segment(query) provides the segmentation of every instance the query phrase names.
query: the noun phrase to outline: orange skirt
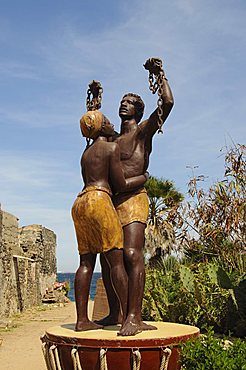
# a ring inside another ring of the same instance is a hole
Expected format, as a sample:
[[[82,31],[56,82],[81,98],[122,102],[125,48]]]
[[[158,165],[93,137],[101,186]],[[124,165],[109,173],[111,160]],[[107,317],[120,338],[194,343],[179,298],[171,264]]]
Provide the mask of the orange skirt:
[[[79,254],[94,253],[92,254],[106,252],[114,248],[123,249],[123,231],[117,214],[112,202],[109,190],[101,187],[94,187],[90,186],[80,193],[78,195],[72,207],[72,216],[76,233],[78,245]]]

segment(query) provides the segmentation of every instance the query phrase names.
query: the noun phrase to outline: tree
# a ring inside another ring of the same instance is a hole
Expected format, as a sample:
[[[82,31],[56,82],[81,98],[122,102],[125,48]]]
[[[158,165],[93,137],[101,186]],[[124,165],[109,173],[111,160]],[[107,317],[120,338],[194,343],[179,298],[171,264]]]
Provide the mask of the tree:
[[[204,176],[193,177],[189,183],[188,191],[190,195],[190,199],[181,203],[179,207],[169,210],[167,220],[174,226],[176,233],[176,242],[179,246],[179,250],[184,258],[180,259],[167,270],[165,266],[168,259],[161,258],[159,263],[146,269],[146,280],[143,310],[145,319],[171,321],[199,326],[212,325],[216,331],[227,333],[231,331],[235,336],[245,337],[246,331],[246,146],[238,144],[230,148],[225,148],[225,171],[222,180],[216,182],[206,191],[199,186]]]
[[[152,256],[161,256],[167,251],[169,254],[175,242],[175,233],[172,225],[169,221],[169,213],[174,212],[184,198],[182,194],[176,189],[173,182],[169,180],[160,179],[151,176],[145,185],[149,199],[149,214],[145,237],[146,237],[145,246],[146,251]]]
[[[241,276],[245,268],[244,264],[246,248],[246,145],[237,144],[230,148],[226,148],[225,159],[225,167],[224,178],[214,184],[206,191],[198,187],[198,181],[201,177],[196,177],[192,178],[189,184],[189,193],[192,199],[183,206],[182,211],[176,214],[176,222],[179,223],[181,230],[179,237],[181,243],[187,256],[194,258],[198,261],[207,261],[215,258],[219,258],[223,266],[229,270],[237,270]]]

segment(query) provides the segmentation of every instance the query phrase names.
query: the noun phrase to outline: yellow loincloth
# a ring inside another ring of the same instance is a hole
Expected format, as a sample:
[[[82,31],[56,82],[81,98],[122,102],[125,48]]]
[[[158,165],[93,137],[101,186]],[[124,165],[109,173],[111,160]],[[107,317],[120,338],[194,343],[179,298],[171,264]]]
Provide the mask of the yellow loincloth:
[[[133,194],[129,193],[119,194],[114,197],[113,202],[122,226],[123,227],[133,222],[139,222],[145,224],[147,223],[148,214],[149,210],[149,204],[146,189],[142,189]]]
[[[108,251],[114,248],[123,248],[123,234],[122,227],[111,199],[109,190],[101,187],[96,187],[90,186],[80,193],[78,195],[72,207],[72,216],[76,233],[78,245],[79,254],[93,253],[94,254]]]

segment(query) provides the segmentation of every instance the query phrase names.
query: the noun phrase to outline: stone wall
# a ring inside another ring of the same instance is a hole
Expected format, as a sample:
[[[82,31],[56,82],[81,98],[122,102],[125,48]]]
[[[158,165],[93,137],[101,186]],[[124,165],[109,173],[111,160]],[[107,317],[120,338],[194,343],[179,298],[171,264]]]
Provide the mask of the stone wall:
[[[16,285],[15,272],[13,257],[13,254],[21,251],[18,250],[19,244],[18,221],[16,217],[6,212],[0,211],[1,216],[0,217],[1,224],[0,229],[0,242],[1,240],[0,249],[0,312],[1,316],[7,316],[13,313],[18,311],[18,301]]]
[[[56,236],[54,232],[40,225],[32,225],[18,228],[18,219],[14,216],[4,211],[0,210],[0,316],[8,317],[12,314],[23,310],[34,305],[40,304],[45,291],[56,281]]]

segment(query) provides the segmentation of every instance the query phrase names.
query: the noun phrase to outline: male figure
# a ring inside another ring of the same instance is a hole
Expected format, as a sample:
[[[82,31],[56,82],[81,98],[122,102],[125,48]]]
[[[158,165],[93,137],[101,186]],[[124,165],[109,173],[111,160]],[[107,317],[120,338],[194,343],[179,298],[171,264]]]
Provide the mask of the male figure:
[[[121,335],[133,335],[144,330],[150,330],[156,328],[142,322],[141,317],[141,312],[145,280],[145,274],[143,250],[144,244],[144,232],[148,215],[148,201],[146,192],[142,186],[142,189],[126,194],[119,194],[114,197],[114,204],[122,225],[124,234],[124,257],[125,265],[128,277],[128,312],[126,320],[123,324],[121,331]],[[142,174],[147,170],[149,162],[149,157],[152,150],[152,140],[154,135],[161,125],[167,118],[173,106],[173,96],[163,71],[163,79],[158,94],[160,98],[159,108],[154,111],[147,120],[139,123],[143,115],[144,108],[144,104],[141,98],[135,94],[129,93],[124,96],[120,104],[119,113],[121,120],[121,127],[120,136],[116,138],[115,142],[120,146],[120,152],[121,164],[126,178]],[[102,256],[101,261],[104,284],[107,292],[110,310],[110,315],[97,322],[106,326],[114,324],[118,321],[118,307],[117,298],[110,284],[108,276],[107,266]],[[151,73],[158,74],[161,69],[161,60],[152,58],[146,62],[145,66]]]
[[[102,253],[106,262],[110,269],[110,275],[114,289],[119,299],[123,322],[126,317],[127,307],[128,281],[124,266],[123,257],[123,234],[121,225],[111,200],[111,189],[115,192],[132,190],[142,186],[146,180],[146,176],[142,175],[125,179],[120,164],[120,153],[118,144],[113,142],[108,142],[108,138],[114,134],[114,127],[100,111],[87,112],[81,119],[80,123],[83,136],[94,141],[92,145],[88,145],[82,156],[81,161],[82,174],[85,185],[83,191],[79,193],[72,208],[72,215],[76,232],[80,257],[80,265],[76,273],[75,280],[75,294],[77,314],[77,321],[75,330],[80,331],[97,329],[103,326],[88,320],[87,309],[89,291],[92,275],[94,269],[97,253]]]

